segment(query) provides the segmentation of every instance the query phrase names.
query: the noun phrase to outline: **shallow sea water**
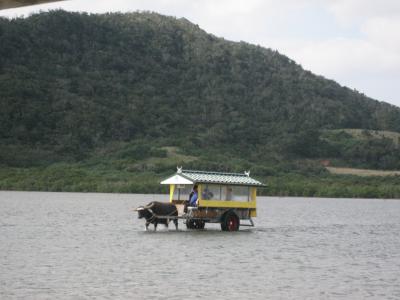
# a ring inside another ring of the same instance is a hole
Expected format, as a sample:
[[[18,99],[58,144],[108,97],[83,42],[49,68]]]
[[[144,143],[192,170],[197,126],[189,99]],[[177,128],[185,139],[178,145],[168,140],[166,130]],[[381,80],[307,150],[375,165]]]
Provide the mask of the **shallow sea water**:
[[[256,228],[245,228],[233,233],[220,231],[219,225],[206,225],[205,231],[187,231],[180,220],[180,230],[176,232],[172,223],[168,231],[160,224],[158,232],[144,231],[144,224],[131,209],[154,200],[166,201],[166,196],[154,195],[99,194],[20,192],[0,192],[0,299],[256,299],[400,299],[400,200],[289,198],[258,197],[258,216],[255,220]]]

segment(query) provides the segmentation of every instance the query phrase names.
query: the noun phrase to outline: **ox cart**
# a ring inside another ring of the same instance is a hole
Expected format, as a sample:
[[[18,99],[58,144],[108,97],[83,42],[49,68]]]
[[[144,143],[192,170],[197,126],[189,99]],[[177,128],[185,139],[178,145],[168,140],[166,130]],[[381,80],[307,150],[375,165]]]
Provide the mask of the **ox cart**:
[[[170,177],[162,181],[161,184],[170,186],[169,201],[169,205],[174,207],[173,211],[167,215],[155,212],[155,208],[161,205],[168,205],[158,202],[154,202],[149,205],[147,212],[151,221],[156,220],[155,227],[156,229],[157,223],[163,223],[168,226],[169,221],[172,219],[177,227],[177,220],[182,219],[188,229],[204,229],[206,223],[220,223],[222,231],[237,231],[240,226],[255,226],[252,218],[257,216],[256,198],[257,194],[257,188],[265,186],[262,183],[250,177],[250,172],[238,173],[228,173],[185,170],[178,168],[177,172]],[[194,186],[197,187],[198,200],[195,206],[188,206],[190,195]],[[146,230],[149,224],[147,217]],[[138,208],[143,211],[146,207]]]

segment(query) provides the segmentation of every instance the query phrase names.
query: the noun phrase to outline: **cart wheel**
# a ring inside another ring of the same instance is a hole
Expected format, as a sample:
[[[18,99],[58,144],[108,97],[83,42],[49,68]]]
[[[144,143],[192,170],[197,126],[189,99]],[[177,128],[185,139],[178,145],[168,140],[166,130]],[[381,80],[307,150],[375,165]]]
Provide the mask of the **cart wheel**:
[[[205,222],[201,220],[188,220],[186,223],[187,230],[188,229],[204,229],[205,226]]]
[[[236,231],[239,229],[240,221],[239,217],[232,211],[228,211],[223,217],[221,223],[221,230],[224,231]]]
[[[205,225],[205,221],[199,220],[197,220],[196,223],[196,229],[204,229]]]
[[[223,231],[227,231],[227,229],[226,229],[224,220],[222,220],[221,223],[221,230]]]
[[[194,220],[187,220],[186,223],[186,228],[189,229],[194,229]]]

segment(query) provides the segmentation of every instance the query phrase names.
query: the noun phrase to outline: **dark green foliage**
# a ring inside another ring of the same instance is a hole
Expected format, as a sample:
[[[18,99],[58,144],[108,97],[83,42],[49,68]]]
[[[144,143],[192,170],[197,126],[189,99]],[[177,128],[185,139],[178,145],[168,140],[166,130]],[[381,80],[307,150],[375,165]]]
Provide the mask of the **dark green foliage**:
[[[357,92],[304,70],[293,61],[275,51],[241,42],[237,44],[208,34],[187,20],[167,17],[152,13],[106,14],[102,15],[55,11],[33,15],[25,19],[0,20],[0,165],[11,172],[9,178],[18,178],[21,174],[48,174],[36,182],[49,182],[37,187],[32,177],[32,189],[65,189],[109,191],[104,182],[107,172],[116,173],[118,177],[136,172],[144,172],[150,178],[168,173],[180,162],[188,168],[213,170],[240,171],[247,169],[262,177],[289,173],[306,174],[318,174],[324,170],[309,159],[330,158],[349,165],[381,168],[386,169],[399,167],[400,158],[389,141],[376,139],[355,141],[321,135],[323,129],[354,128],[400,131],[400,109],[391,105],[373,100]],[[66,162],[79,172],[71,171],[76,181],[57,180],[58,175],[52,171],[52,165],[65,166]],[[153,183],[135,185],[120,184],[124,191],[155,191]],[[180,154],[171,159],[165,146],[178,147]],[[12,183],[7,183],[1,188],[12,188]],[[114,184],[110,191],[119,190]],[[29,168],[18,171],[15,167]]]
[[[140,160],[151,157],[166,157],[166,151],[162,149],[153,148],[150,146],[146,144],[141,144],[137,145],[133,144],[135,145],[130,145],[123,147],[114,154],[116,158],[124,159],[129,158],[136,160]]]
[[[165,171],[157,173],[151,171],[139,172],[130,172],[125,164],[119,165],[115,162],[102,165],[90,166],[86,164],[55,164],[50,167],[42,168],[38,167],[24,168],[0,168],[0,189],[15,190],[69,191],[92,192],[148,193],[167,193],[167,187],[159,185],[159,181],[171,174],[170,165]],[[267,183],[267,187],[259,190],[260,195],[281,196],[325,197],[400,198],[400,176],[382,177],[336,176],[325,173],[314,174],[315,169],[312,173],[303,174],[299,172],[289,174],[272,171],[275,176],[266,176],[254,172],[254,176]]]
[[[394,170],[400,169],[400,150],[393,140],[388,138],[378,138],[371,135],[368,131],[364,131],[362,138],[355,138],[344,131],[332,132],[327,131],[322,134],[321,140],[325,142],[326,147],[320,148],[324,157],[336,159],[336,165],[351,166],[362,168]]]
[[[296,174],[288,174],[286,175],[267,177],[268,187],[261,191],[262,195],[282,196],[324,197],[371,198],[400,198],[400,176],[382,177],[360,177],[347,175],[335,176],[331,175],[307,176]]]

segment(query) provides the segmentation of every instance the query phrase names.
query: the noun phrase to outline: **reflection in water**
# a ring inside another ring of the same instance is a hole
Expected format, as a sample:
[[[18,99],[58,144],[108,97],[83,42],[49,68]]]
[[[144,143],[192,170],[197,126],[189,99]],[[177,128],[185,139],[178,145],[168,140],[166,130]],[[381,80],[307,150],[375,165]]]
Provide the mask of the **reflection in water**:
[[[311,299],[332,298],[361,299],[370,297],[377,299],[400,298],[400,237],[400,201],[333,199],[287,198],[260,198],[256,228],[245,228],[237,232],[221,232],[218,224],[207,225],[205,231],[187,231],[181,220],[179,232],[172,225],[168,230],[161,226],[157,232],[143,230],[144,224],[131,209],[154,200],[165,200],[165,196],[150,195],[0,192],[0,299],[108,298],[137,299],[193,298],[240,299]]]

